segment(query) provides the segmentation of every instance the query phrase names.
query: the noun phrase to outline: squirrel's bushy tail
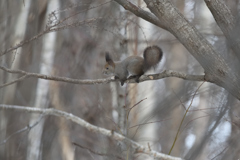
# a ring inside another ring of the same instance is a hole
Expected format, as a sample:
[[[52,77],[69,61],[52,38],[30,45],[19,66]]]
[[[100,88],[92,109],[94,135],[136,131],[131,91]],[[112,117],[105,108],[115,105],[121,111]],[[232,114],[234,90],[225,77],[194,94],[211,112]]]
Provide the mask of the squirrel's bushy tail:
[[[163,53],[161,48],[157,46],[151,46],[147,47],[144,51],[143,55],[144,59],[144,72],[148,70],[153,67],[154,67],[161,61]]]

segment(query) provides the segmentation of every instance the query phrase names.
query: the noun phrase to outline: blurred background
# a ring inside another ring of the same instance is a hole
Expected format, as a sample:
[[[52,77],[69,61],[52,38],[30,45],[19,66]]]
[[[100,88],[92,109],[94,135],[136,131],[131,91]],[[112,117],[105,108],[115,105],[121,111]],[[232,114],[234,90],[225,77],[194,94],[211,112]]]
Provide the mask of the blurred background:
[[[176,78],[167,78],[158,80],[120,86],[119,82],[113,82],[106,84],[82,85],[31,78],[0,88],[0,103],[4,104],[45,108],[53,108],[71,113],[94,125],[118,132],[135,141],[149,148],[166,154],[170,152],[176,135],[179,129],[178,138],[171,152],[173,156],[199,160],[236,159],[240,158],[240,145],[236,139],[239,135],[239,102],[223,89],[213,84],[200,82],[189,81]],[[143,51],[147,46],[156,45],[162,48],[164,54],[163,59],[156,69],[145,74],[159,73],[165,70],[172,70],[197,75],[203,75],[204,71],[200,65],[176,38],[166,31],[135,16],[113,1],[99,0],[25,0],[18,1],[11,0],[0,0],[0,45],[1,53],[18,44],[21,46],[0,57],[0,65],[7,68],[23,70],[29,72],[60,76],[77,79],[96,79],[105,78],[102,74],[102,68],[105,62],[105,52],[109,51],[114,60],[120,60],[132,55],[142,56]],[[120,159],[134,159],[138,160],[155,159],[145,154],[134,153],[129,146],[97,133],[92,133],[85,128],[63,118],[0,109],[0,160],[42,160],[55,159],[62,160],[85,159],[109,160]],[[179,10],[208,40],[220,54],[228,54],[228,48],[225,39],[204,2],[195,0],[172,0],[174,4]],[[0,85],[14,80],[22,76],[0,70]],[[233,15],[237,14],[238,0],[234,1],[225,1]],[[135,0],[131,2],[148,11],[144,1]],[[180,123],[188,107],[190,108],[179,131]],[[26,129],[26,126],[37,124],[32,128]]]

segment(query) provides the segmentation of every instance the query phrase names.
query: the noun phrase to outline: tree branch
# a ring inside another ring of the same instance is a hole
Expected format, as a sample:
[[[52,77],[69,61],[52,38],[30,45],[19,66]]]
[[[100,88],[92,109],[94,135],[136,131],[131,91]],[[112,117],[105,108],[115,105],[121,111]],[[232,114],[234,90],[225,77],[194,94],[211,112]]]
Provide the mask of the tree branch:
[[[4,140],[1,142],[0,141],[0,145],[2,145],[6,143],[9,139],[15,135],[23,132],[28,131],[34,127],[42,120],[43,116],[44,115],[40,115],[40,116],[33,124],[29,124],[23,128],[15,132],[9,136]]]
[[[17,79],[4,84],[0,85],[0,90],[2,88],[10,85],[21,81],[27,78],[29,76],[26,75],[25,75],[21,76],[21,77]]]
[[[117,141],[123,141],[131,146],[135,151],[135,153],[144,153],[149,155],[155,158],[161,158],[165,160],[182,160],[182,159],[177,157],[173,157],[168,155],[157,152],[153,150],[149,150],[148,147],[145,147],[130,139],[120,134],[104,128],[99,127],[95,126],[76,116],[70,113],[54,109],[55,108],[44,109],[29,107],[17,106],[0,104],[0,109],[5,110],[11,110],[22,111],[32,113],[36,113],[46,115],[51,115],[59,117],[62,117],[66,119],[76,123],[85,128],[89,131],[95,133],[101,134],[112,138]]]
[[[161,73],[148,75],[144,75],[140,77],[139,82],[147,81],[152,80],[156,80],[165,78],[170,77],[174,77],[186,80],[195,81],[205,81],[205,76],[203,75],[190,75],[180,72],[170,70],[166,70],[162,72]],[[135,80],[131,80],[128,82],[132,83],[136,81]]]
[[[0,85],[0,89],[4,87],[31,77],[36,78],[44,79],[49,80],[58,81],[76,84],[84,84],[88,85],[93,84],[101,84],[117,81],[111,77],[104,79],[94,79],[96,80],[87,79],[83,80],[79,79],[75,79],[64,77],[55,76],[40,74],[36,73],[32,73],[21,70],[14,70],[6,68],[7,67],[0,66],[0,70],[1,69],[4,71],[15,74],[20,74],[24,75],[22,76],[16,80]],[[166,70],[161,73],[148,75],[144,75],[140,77],[139,82],[147,81],[152,80],[156,80],[165,78],[170,77],[175,77],[180,78],[185,80],[198,81],[205,81],[204,75],[189,75],[184,73],[168,70]],[[130,79],[126,81],[128,82],[126,83],[136,83],[134,79]]]
[[[73,79],[65,77],[54,76],[41,74],[36,73],[32,73],[21,70],[14,70],[6,68],[7,67],[0,66],[0,70],[1,69],[7,72],[15,74],[21,74],[25,75],[18,79],[8,83],[0,86],[0,88],[1,88],[8,85],[13,84],[12,82],[18,82],[27,78],[29,78],[31,77],[43,79],[57,81],[66,82],[76,84],[97,84],[108,83],[115,80],[110,78],[102,79],[91,80],[91,79],[82,80],[78,79]]]
[[[116,2],[121,5],[124,9],[129,11],[139,17],[140,17],[145,20],[153,24],[166,30],[168,30],[162,22],[154,15],[149,12],[146,11],[138,7],[132,3],[126,0],[113,0]]]
[[[218,0],[204,0],[206,4],[211,12],[214,18],[218,25],[219,26],[229,42],[230,43],[228,43],[233,50],[239,60],[240,60],[240,53],[239,55],[240,47],[240,41],[239,34],[240,32],[239,27],[236,23],[236,20],[229,9],[226,5],[224,1]]]

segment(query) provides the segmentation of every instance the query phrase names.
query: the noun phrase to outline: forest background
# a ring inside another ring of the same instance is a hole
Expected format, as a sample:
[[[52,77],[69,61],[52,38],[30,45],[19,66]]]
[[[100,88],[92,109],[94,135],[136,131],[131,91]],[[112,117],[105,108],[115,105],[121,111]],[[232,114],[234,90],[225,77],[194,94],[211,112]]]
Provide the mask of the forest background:
[[[134,159],[178,159],[201,160],[240,159],[239,129],[240,123],[240,111],[239,107],[240,91],[240,76],[239,72],[240,48],[240,20],[239,16],[240,4],[239,0],[207,0],[203,1],[195,0],[90,0],[48,0],[26,0],[18,1],[10,0],[6,1],[2,0],[0,4],[0,114],[0,159],[9,160],[28,160],[57,159],[61,160],[86,159],[110,160],[119,159],[129,160]],[[142,76],[138,85],[132,81],[121,87],[118,81],[102,76],[102,68],[105,62],[105,53],[109,51],[115,60],[119,60],[131,55],[142,55],[144,48],[151,45],[157,45],[162,48],[164,56],[158,67]]]

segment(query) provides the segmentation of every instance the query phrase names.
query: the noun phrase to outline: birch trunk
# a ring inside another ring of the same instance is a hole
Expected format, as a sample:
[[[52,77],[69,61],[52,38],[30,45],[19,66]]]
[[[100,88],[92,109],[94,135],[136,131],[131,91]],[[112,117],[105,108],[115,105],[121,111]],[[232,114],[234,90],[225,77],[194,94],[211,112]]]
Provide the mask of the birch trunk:
[[[13,38],[14,36],[14,40],[13,44],[18,44],[23,39],[26,32],[26,30],[28,15],[30,8],[31,1],[30,0],[26,0],[25,3],[25,5],[22,5],[20,12],[18,15],[16,24],[15,25],[14,33]],[[16,83],[4,88],[2,93],[4,93],[2,97],[3,101],[1,101],[5,104],[13,103],[17,85]],[[19,67],[20,62],[21,58],[22,48],[20,48],[10,56],[10,62],[5,61],[5,63],[9,63],[12,70],[13,69],[18,69]],[[6,136],[8,119],[6,115],[5,111],[1,111],[0,114],[0,131],[1,129],[0,139],[4,139]],[[7,82],[17,78],[18,76],[19,75],[11,74],[7,74],[7,76],[5,80],[3,72],[1,76],[0,74],[1,80],[2,82],[7,81]],[[1,148],[0,153],[0,155],[4,155],[4,149],[2,150]],[[7,32],[11,32],[10,30]]]
[[[57,33],[53,32],[46,35],[43,40],[43,48],[41,56],[40,73],[43,74],[50,75],[52,70],[53,62],[54,62],[55,50],[56,34]],[[41,120],[38,125],[31,129],[28,136],[28,145],[27,156],[27,160],[39,160],[41,156],[41,140],[44,124],[44,120]],[[35,104],[34,106],[38,108],[47,108],[48,106],[48,99],[49,85],[49,81],[38,79],[36,93]],[[51,0],[48,5],[47,11],[47,15],[53,11],[55,9],[59,8],[59,1],[57,0]],[[31,117],[30,124],[34,123],[38,119],[38,115],[32,114]]]

